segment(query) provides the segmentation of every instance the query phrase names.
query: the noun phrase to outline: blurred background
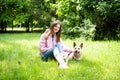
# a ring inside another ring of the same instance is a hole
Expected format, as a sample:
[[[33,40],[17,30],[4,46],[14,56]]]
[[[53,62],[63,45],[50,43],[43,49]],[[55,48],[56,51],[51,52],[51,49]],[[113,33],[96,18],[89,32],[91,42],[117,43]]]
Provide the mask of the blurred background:
[[[88,39],[95,40],[120,40],[120,0],[0,0],[0,33],[17,32],[37,32],[42,33],[45,29],[49,27],[51,22],[55,20],[57,20],[61,21],[62,25],[62,34],[69,38],[81,37],[86,39],[87,41]]]

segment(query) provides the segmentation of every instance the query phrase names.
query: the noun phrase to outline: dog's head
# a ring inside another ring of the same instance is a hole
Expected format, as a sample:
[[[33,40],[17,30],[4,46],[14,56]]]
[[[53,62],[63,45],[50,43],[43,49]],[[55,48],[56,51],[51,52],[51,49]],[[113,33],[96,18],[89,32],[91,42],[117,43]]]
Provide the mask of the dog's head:
[[[78,60],[81,58],[82,54],[83,43],[82,43],[78,45],[74,42],[73,44],[74,52],[74,58]]]

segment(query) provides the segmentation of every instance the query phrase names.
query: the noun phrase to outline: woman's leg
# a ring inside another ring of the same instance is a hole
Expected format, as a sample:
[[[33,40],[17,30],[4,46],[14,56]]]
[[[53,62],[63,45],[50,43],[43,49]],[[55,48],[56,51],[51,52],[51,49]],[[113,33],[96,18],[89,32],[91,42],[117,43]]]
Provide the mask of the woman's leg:
[[[55,47],[57,47],[60,54],[62,51],[63,51],[61,46],[59,41],[58,43],[56,43]]]
[[[60,47],[57,47],[60,45],[57,45],[54,49],[53,53],[55,57],[59,64],[59,67],[62,68],[68,68],[68,66],[66,64],[60,51]]]
[[[53,54],[54,49],[49,49],[51,50],[48,50],[41,55],[42,60],[44,61],[48,61],[50,59],[55,59],[54,55]]]

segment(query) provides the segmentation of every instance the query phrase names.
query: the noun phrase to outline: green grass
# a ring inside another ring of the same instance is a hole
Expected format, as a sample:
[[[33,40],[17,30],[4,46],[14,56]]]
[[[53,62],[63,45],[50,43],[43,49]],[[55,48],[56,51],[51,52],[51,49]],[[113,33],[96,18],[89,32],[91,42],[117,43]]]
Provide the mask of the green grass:
[[[20,34],[16,33],[17,34],[0,34],[0,80],[120,80],[120,42],[112,41],[86,41],[79,39],[69,40],[71,39],[65,39],[63,40],[66,45],[70,47],[72,47],[72,43],[75,41],[78,43],[83,42],[84,46],[83,49],[83,53],[84,55],[82,60],[80,61],[78,61],[70,60],[68,66],[69,64],[69,69],[65,70],[63,69],[59,69],[56,61],[43,62],[40,58],[39,53],[39,49],[38,49],[40,34],[38,33],[24,33]]]

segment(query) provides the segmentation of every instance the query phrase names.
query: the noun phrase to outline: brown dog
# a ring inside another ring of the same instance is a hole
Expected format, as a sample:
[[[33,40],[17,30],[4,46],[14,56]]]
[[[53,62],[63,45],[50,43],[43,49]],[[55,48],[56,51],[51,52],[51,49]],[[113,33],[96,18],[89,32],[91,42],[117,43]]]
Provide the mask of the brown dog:
[[[65,56],[66,64],[67,64],[69,60],[69,59],[73,59],[78,60],[82,59],[82,53],[83,43],[82,43],[79,45],[77,45],[74,41],[73,45],[74,51],[73,53],[68,53],[66,57]]]

